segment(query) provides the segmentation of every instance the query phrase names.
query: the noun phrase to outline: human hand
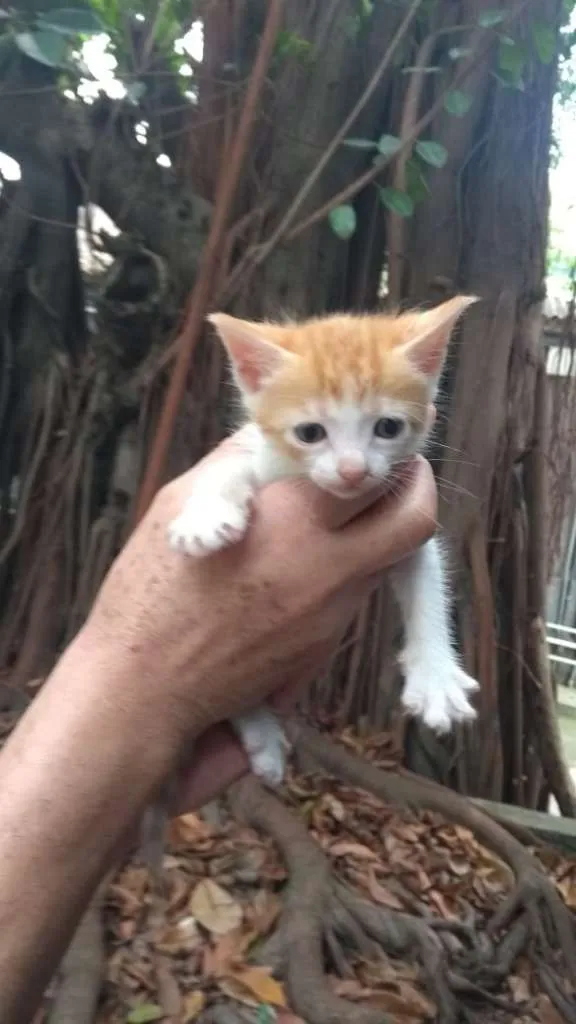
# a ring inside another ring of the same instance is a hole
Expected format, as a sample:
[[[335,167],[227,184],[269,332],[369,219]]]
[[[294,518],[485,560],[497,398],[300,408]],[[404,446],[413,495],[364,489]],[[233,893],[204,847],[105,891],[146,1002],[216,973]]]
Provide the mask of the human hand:
[[[431,469],[421,458],[408,467],[400,494],[374,501],[374,497],[344,504],[298,481],[275,484],[261,493],[246,540],[205,560],[190,559],[169,549],[165,530],[191,490],[200,465],[163,488],[110,571],[86,625],[84,642],[107,652],[126,680],[117,700],[142,702],[163,736],[179,749],[210,726],[261,703],[271,692],[295,678],[309,678],[317,669],[317,653],[342,635],[360,601],[382,571],[429,538],[435,527],[436,494]],[[210,455],[210,459],[231,457],[241,432]],[[325,522],[355,516],[339,529],[329,529]]]
[[[248,541],[204,563],[170,553],[165,543],[165,525],[191,487],[198,468],[176,480],[163,491],[118,561],[94,610],[89,627],[121,649],[117,657],[132,661],[150,686],[159,724],[177,710],[179,735],[199,732],[203,723],[228,718],[239,709],[258,704],[271,689],[277,692],[271,699],[286,711],[295,701],[298,690],[319,675],[356,610],[360,600],[379,579],[383,569],[404,557],[433,533],[436,495],[429,464],[418,458],[407,470],[401,487],[350,526],[331,536],[323,524],[329,520],[332,527],[363,508],[357,503],[341,503],[310,488],[282,483],[262,496],[261,515],[256,517],[250,532],[262,529],[263,538],[252,547]],[[182,778],[180,805],[189,806],[204,802],[248,769],[246,757],[228,727],[220,725],[196,741],[192,760]],[[322,537],[322,569],[313,573],[320,585],[312,611],[308,612],[308,578]],[[193,661],[200,634],[196,606],[204,606],[204,635],[200,652],[207,666],[204,674]],[[277,605],[287,583],[283,567],[289,568],[289,606]],[[231,439],[209,458],[227,457],[237,440]],[[246,658],[245,647],[255,641],[260,646]],[[267,547],[265,558],[255,559],[263,542]],[[205,571],[209,564],[217,568],[217,575]],[[285,629],[291,635],[277,637]]]

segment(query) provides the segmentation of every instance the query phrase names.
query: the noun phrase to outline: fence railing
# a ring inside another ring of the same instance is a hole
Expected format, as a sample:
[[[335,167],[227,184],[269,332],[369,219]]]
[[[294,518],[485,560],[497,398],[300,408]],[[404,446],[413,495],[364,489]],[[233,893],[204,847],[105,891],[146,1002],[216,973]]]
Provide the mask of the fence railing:
[[[556,623],[546,622],[547,633],[546,638],[549,648],[553,649],[549,651],[549,660],[553,662],[564,664],[576,668],[576,628],[566,626]],[[554,648],[558,648],[562,653],[556,653]]]

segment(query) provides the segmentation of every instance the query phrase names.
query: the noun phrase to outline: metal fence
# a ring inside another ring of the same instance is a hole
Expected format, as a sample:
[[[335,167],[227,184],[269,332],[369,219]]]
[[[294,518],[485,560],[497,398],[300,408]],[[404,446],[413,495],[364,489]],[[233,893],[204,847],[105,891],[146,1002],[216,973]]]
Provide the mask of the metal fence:
[[[576,628],[567,626],[558,623],[546,622],[547,633],[546,638],[549,648],[549,660],[554,663],[570,666],[572,670],[567,685],[574,685],[573,679],[574,675],[573,670],[576,669]]]

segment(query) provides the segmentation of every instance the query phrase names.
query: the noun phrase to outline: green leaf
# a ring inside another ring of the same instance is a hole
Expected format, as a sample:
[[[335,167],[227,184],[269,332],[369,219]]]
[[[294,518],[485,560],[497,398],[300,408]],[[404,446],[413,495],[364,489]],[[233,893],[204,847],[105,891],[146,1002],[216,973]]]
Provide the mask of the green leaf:
[[[449,59],[453,61],[469,56],[472,52],[472,49],[469,47],[454,47],[448,50],[448,55]]]
[[[62,8],[52,10],[39,14],[37,22],[40,29],[52,29],[66,36],[87,35],[92,35],[105,32],[106,28],[103,22],[94,11],[89,8]]]
[[[486,28],[494,27],[506,19],[506,12],[502,10],[492,9],[481,12],[478,18],[478,23],[481,27]]]
[[[410,158],[406,163],[406,191],[415,204],[420,202],[427,198],[430,190],[420,164],[418,160]]]
[[[377,144],[371,140],[360,138],[351,137],[343,140],[342,144],[350,148],[366,150],[371,150],[376,148]]]
[[[128,1015],[126,1019],[126,1024],[148,1024],[160,1020],[164,1017],[164,1012],[161,1007],[156,1004],[148,1003],[134,1008]]]
[[[126,87],[126,95],[129,101],[137,105],[143,98],[146,93],[147,88],[145,83],[137,80],[127,83]]]
[[[533,21],[531,28],[532,40],[538,57],[542,64],[548,65],[552,63],[556,54],[556,34],[550,25],[544,22],[538,21]]]
[[[341,239],[346,240],[352,237],[356,229],[356,213],[353,206],[347,204],[336,207],[329,213],[329,221],[333,231]]]
[[[256,1019],[256,1024],[274,1024],[277,1018],[276,1012],[273,1007],[267,1004],[261,1004],[258,1008]]]
[[[101,15],[107,31],[111,29],[116,30],[121,30],[122,13],[119,9],[119,3],[115,0],[91,0],[91,6]]]
[[[444,107],[448,113],[458,117],[464,116],[471,108],[473,101],[473,97],[469,94],[460,90],[451,90],[446,95],[444,99]]]
[[[388,210],[403,217],[410,217],[414,210],[414,203],[411,197],[407,193],[395,188],[389,187],[379,189],[381,201]]]
[[[20,51],[30,58],[38,62],[51,67],[62,67],[65,63],[69,44],[63,35],[50,29],[31,32],[23,32],[15,34],[15,41]]]
[[[400,139],[398,137],[387,134],[383,134],[378,141],[377,146],[380,155],[387,157],[392,156],[400,149],[402,144]]]
[[[507,71],[492,72],[493,75],[500,84],[505,88],[514,89],[523,92],[525,91],[525,84],[521,75],[515,75]]]
[[[512,46],[500,43],[498,58],[498,64],[499,70],[505,72],[506,76],[510,78],[510,84],[514,85],[517,81],[521,80],[527,61],[528,55],[527,50],[524,44],[516,42]]]
[[[442,68],[439,66],[426,66],[424,67],[415,65],[417,66],[404,66],[402,69],[402,73],[405,74],[415,73],[432,74],[438,73],[442,71]]]
[[[293,58],[298,62],[307,63],[311,61],[313,54],[313,44],[308,40],[298,35],[297,33],[286,30],[283,30],[278,33],[275,49],[276,56],[284,58]]]
[[[441,168],[445,166],[448,158],[448,152],[444,146],[440,143],[432,141],[424,140],[416,143],[415,148],[418,155],[425,163],[437,168]]]
[[[0,77],[4,72],[8,68],[14,54],[14,41],[11,34],[6,34],[1,36],[0,37]]]

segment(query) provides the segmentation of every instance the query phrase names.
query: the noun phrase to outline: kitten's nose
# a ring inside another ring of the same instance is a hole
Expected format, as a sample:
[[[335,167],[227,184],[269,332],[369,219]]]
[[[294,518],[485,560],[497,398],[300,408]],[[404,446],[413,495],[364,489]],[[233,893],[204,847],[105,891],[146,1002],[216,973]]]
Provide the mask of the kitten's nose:
[[[366,465],[364,459],[350,456],[340,459],[338,463],[338,473],[342,481],[351,487],[362,483],[366,476]]]

